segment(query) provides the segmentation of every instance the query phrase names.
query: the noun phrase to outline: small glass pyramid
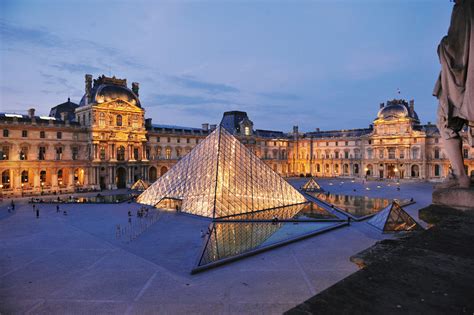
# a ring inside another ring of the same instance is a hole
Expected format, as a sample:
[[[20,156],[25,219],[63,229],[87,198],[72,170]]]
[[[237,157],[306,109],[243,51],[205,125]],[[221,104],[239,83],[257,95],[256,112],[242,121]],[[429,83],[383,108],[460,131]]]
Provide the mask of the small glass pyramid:
[[[386,232],[411,231],[421,228],[419,224],[406,212],[402,208],[397,202],[393,201],[392,203],[382,210],[376,215],[369,220],[368,223],[385,233]]]
[[[219,218],[302,203],[306,201],[302,195],[248,149],[237,139],[222,127],[220,126],[138,197],[137,201],[141,203],[159,207],[164,204],[169,204],[177,210],[187,213],[214,218]]]
[[[318,184],[314,178],[315,177],[311,177],[301,188],[302,190],[307,191],[322,191],[322,189],[319,184]]]
[[[131,190],[143,191],[147,189],[150,185],[146,182],[141,179],[139,179],[131,186]]]

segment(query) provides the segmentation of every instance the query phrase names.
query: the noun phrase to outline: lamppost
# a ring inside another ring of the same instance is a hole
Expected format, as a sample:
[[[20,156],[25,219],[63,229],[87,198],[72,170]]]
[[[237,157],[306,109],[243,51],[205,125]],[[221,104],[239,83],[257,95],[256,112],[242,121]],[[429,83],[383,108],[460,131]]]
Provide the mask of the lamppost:
[[[23,193],[24,183],[21,183],[21,197],[23,197]]]
[[[3,184],[0,184],[0,201],[3,201]]]
[[[41,195],[45,194],[44,193],[44,182],[41,182],[40,186],[41,184]]]

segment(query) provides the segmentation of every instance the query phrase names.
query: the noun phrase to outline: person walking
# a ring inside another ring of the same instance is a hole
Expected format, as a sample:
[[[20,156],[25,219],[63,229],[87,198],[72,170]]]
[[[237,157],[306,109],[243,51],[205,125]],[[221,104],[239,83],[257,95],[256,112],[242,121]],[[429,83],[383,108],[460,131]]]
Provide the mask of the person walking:
[[[36,207],[36,217],[38,220],[39,216],[39,207]]]
[[[15,204],[13,200],[11,202],[11,208],[13,212],[15,209]]]
[[[57,214],[58,213],[60,213],[60,210],[59,205],[56,205]]]

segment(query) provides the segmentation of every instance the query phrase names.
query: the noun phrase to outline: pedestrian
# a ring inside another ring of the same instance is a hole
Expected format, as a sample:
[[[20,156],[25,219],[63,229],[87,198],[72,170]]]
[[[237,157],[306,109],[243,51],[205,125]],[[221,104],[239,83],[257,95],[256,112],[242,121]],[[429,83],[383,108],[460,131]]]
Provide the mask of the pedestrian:
[[[67,211],[65,209],[63,212],[64,217],[65,216],[67,216]]]
[[[11,211],[11,206],[7,206],[9,207],[6,209],[8,209],[8,213],[12,212]]]
[[[39,218],[39,207],[37,207],[36,210],[36,218]]]
[[[128,217],[131,217],[132,215],[130,209],[128,212]]]
[[[11,206],[13,212],[15,209],[15,204],[13,200],[11,202]]]
[[[57,214],[58,212],[59,214],[60,210],[59,205],[56,205]]]
[[[205,234],[204,233],[202,229],[201,228],[200,233],[201,238],[203,238]]]

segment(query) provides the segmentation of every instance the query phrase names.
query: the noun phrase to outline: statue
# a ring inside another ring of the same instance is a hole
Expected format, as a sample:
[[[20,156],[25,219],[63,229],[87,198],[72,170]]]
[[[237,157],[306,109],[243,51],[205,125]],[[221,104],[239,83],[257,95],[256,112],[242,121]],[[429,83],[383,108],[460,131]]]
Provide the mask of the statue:
[[[464,164],[462,152],[462,139],[459,132],[468,125],[470,133],[474,128],[474,0],[455,0],[447,36],[443,37],[438,47],[438,53],[441,66],[441,71],[433,93],[439,100],[437,124],[445,151],[451,163],[452,172],[446,181],[437,188],[470,188],[470,179],[464,168]]]

